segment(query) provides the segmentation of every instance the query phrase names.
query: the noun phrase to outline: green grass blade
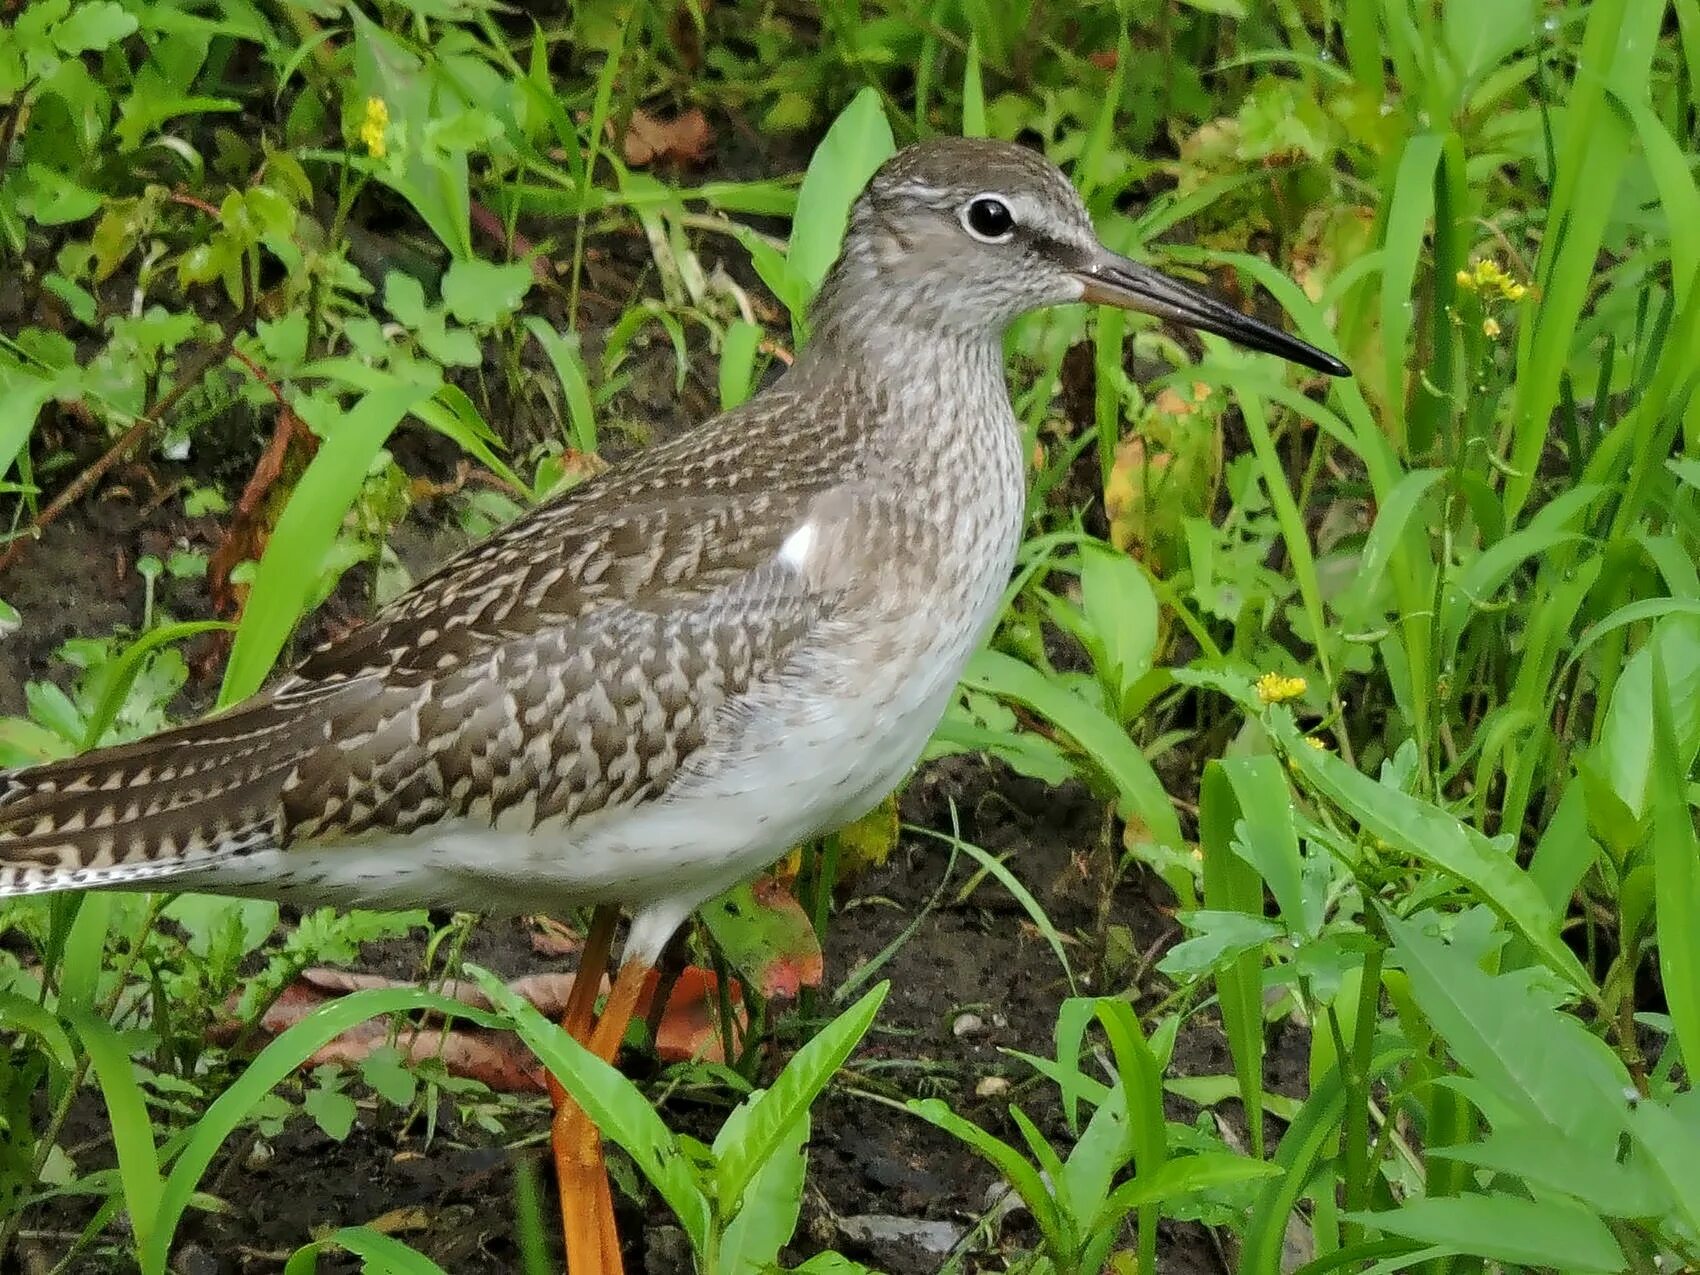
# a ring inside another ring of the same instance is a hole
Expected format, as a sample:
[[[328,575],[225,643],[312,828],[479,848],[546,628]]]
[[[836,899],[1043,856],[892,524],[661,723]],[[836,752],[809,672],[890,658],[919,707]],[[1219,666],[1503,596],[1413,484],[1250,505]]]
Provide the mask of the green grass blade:
[[[1265,1150],[1262,1068],[1264,1055],[1262,958],[1259,952],[1244,952],[1219,965],[1214,972],[1218,1000],[1255,1157],[1262,1158]],[[1260,917],[1264,914],[1262,887],[1256,871],[1233,851],[1234,830],[1241,813],[1240,800],[1222,762],[1213,760],[1205,768],[1200,801],[1200,839],[1203,856],[1203,887],[1208,908]]]
[[[468,966],[481,988],[531,1050],[589,1115],[602,1134],[624,1148],[679,1219],[696,1252],[705,1252],[712,1224],[709,1202],[678,1142],[640,1090],[610,1065],[603,1062],[487,971]]]
[[[577,333],[560,334],[541,315],[531,314],[523,319],[526,329],[546,352],[566,398],[569,426],[567,443],[578,451],[594,454],[598,451],[599,441],[592,397]]]
[[[806,1117],[810,1107],[868,1030],[889,990],[889,983],[881,982],[833,1020],[795,1054],[768,1090],[748,1099],[743,1135],[719,1151],[715,1174],[715,1188],[720,1216],[729,1216],[736,1211],[748,1185],[790,1133],[797,1121]]]
[[[1285,709],[1271,709],[1268,722],[1294,770],[1316,791],[1331,800],[1366,831],[1386,842],[1393,852],[1430,865],[1459,880],[1522,934],[1549,968],[1591,999],[1598,994],[1586,969],[1558,936],[1558,919],[1534,883],[1514,859],[1480,833],[1446,811],[1359,772],[1333,754],[1307,747]]]
[[[218,702],[222,708],[252,695],[267,677],[307,604],[329,548],[363,484],[372,460],[404,416],[430,393],[430,387],[397,383],[390,389],[367,393],[339,422],[320,447],[289,500],[263,555],[235,638]]]
[[[1408,140],[1395,175],[1385,229],[1381,320],[1385,362],[1384,373],[1389,401],[1399,405],[1403,414],[1407,404],[1405,389],[1410,335],[1415,317],[1415,290],[1417,271],[1425,249],[1429,223],[1434,211],[1435,177],[1443,154],[1444,137],[1437,133],[1422,133]],[[1398,424],[1403,435],[1404,420]]]
[[[151,1120],[128,1053],[115,1030],[102,1019],[78,1010],[66,1015],[78,1032],[105,1102],[125,1200],[144,1272],[148,1275],[164,1275],[163,1251],[158,1265],[150,1268],[146,1257],[161,1218],[160,1204],[164,1189]]]
[[[971,661],[963,680],[969,686],[1022,703],[1068,734],[1114,784],[1124,816],[1139,818],[1158,843],[1178,849],[1185,845],[1174,808],[1150,763],[1120,725],[1094,706],[1025,663],[998,651],[982,650]]]
[[[1652,786],[1652,844],[1659,967],[1667,1006],[1686,1066],[1693,1068],[1693,1059],[1700,1059],[1700,850],[1688,797],[1688,767],[1681,759],[1669,696],[1672,692],[1663,661],[1655,649],[1652,668],[1653,771],[1658,780]]]
[[[790,266],[805,280],[810,294],[817,290],[840,249],[851,205],[879,164],[895,152],[895,143],[877,90],[864,87],[832,124],[810,162],[798,196],[788,255]]]

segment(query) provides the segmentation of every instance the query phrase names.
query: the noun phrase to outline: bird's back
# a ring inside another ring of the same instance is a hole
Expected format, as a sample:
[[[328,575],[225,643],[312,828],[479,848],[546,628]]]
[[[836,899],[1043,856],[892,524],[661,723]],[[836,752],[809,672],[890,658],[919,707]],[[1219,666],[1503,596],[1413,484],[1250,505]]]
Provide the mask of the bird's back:
[[[141,886],[179,875],[216,876],[216,865],[262,852],[410,832],[450,819],[563,826],[591,814],[653,801],[709,739],[718,717],[779,665],[833,602],[804,588],[776,553],[811,501],[855,470],[856,433],[848,416],[814,413],[799,440],[795,405],[783,391],[770,393],[665,444],[532,512],[449,562],[348,637],[315,652],[273,690],[231,711],[138,742],[0,775],[0,897],[90,886]]]

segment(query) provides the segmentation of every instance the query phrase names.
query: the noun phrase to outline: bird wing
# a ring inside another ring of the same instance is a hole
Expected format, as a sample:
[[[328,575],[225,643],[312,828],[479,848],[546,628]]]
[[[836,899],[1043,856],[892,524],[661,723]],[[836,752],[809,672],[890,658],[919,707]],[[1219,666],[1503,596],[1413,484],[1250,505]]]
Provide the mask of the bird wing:
[[[891,558],[911,536],[900,521],[862,506],[887,499],[792,470],[771,484],[706,482],[682,497],[637,465],[622,479],[595,483],[527,516],[519,526],[463,553],[346,639],[317,651],[277,688],[234,710],[136,743],[0,775],[0,896],[167,877],[262,847],[343,840],[374,829],[405,832],[447,817],[565,819],[655,798],[708,737],[718,716],[759,680],[773,675],[819,625],[870,598],[856,563]],[[803,568],[782,554],[789,535],[821,511],[834,523],[833,549]]]

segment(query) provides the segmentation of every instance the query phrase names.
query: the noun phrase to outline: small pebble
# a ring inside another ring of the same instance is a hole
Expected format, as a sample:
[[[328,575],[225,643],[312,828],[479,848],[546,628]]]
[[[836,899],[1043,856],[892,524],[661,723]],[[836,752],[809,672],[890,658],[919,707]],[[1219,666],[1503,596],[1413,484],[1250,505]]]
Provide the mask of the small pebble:
[[[1010,1082],[1006,1077],[995,1075],[990,1075],[982,1078],[976,1085],[975,1092],[978,1097],[985,1098],[995,1097],[1006,1093],[1010,1088]]]
[[[982,1031],[985,1025],[980,1015],[970,1012],[966,1012],[957,1016],[953,1023],[952,1028],[953,1035],[958,1038]]]

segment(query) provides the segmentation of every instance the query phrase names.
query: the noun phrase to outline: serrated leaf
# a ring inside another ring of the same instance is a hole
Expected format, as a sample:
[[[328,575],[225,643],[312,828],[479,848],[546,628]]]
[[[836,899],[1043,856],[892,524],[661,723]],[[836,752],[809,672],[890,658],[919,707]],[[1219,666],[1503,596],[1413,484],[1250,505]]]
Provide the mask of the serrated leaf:
[[[461,323],[491,325],[516,311],[530,288],[534,278],[530,267],[524,263],[496,264],[477,259],[456,259],[449,267],[442,281],[442,297],[448,312]]]
[[[52,30],[53,43],[63,52],[72,56],[105,49],[136,31],[139,26],[138,19],[113,0],[80,0],[69,15]]]

